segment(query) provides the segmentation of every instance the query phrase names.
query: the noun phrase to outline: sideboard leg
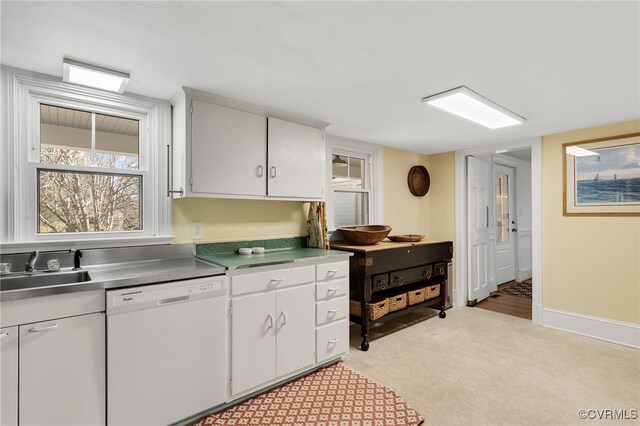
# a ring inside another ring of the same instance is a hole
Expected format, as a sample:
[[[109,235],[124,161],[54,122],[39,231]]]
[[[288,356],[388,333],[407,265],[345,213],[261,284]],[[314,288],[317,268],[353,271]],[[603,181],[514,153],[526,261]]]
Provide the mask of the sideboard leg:
[[[361,349],[364,351],[368,351],[369,347],[369,343],[367,340],[369,329],[369,304],[364,301],[361,301],[361,310],[362,314],[361,321],[362,319],[361,330],[361,336],[363,339],[361,345]]]
[[[443,279],[440,284],[440,307],[439,318],[443,318],[442,319],[446,318],[445,306],[446,300],[446,281]]]

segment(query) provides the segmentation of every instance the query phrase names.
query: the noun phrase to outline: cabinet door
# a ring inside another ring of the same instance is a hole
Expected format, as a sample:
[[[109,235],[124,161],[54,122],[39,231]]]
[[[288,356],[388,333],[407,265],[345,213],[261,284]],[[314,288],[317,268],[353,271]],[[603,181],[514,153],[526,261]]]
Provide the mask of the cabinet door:
[[[326,160],[324,134],[323,130],[270,117],[268,128],[268,195],[272,196],[287,197],[312,198],[322,199],[324,195],[325,168]]]
[[[232,386],[232,394],[237,394],[269,381],[276,377],[276,292],[252,295],[232,299],[232,328],[231,332],[232,360],[231,374]]]
[[[266,195],[266,118],[259,115],[223,107],[194,99],[191,129],[191,162],[192,192],[201,193],[244,195]]]
[[[23,325],[19,327],[20,342],[19,369],[19,412],[21,425],[98,425],[105,424],[105,320],[103,312]]]
[[[0,329],[0,421],[0,425],[5,426],[13,426],[17,425],[18,401],[18,327],[8,327]]]
[[[314,363],[315,339],[315,307],[314,285],[288,289],[277,291],[277,310],[278,314],[277,323],[277,376],[282,376],[310,366]]]

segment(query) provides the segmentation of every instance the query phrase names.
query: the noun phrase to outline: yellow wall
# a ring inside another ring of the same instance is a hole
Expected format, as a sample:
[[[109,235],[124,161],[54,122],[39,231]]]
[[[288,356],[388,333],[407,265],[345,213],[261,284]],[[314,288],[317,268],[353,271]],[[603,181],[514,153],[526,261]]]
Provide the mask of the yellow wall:
[[[383,153],[383,223],[392,227],[391,234],[428,234],[427,197],[415,197],[410,193],[407,182],[407,175],[413,165],[422,165],[428,168],[426,155],[385,147]],[[432,177],[431,182],[431,189],[435,185]]]
[[[246,200],[216,199],[185,198],[172,201],[172,229],[175,236],[174,243],[183,243],[192,242],[190,238],[190,224],[195,222],[204,224],[204,239],[196,243],[277,238],[303,236],[308,235],[306,222],[309,203],[290,201]]]
[[[433,239],[448,240],[453,241],[455,236],[455,155],[453,151],[445,153],[428,156],[427,165],[431,180],[431,188],[426,196],[427,204],[427,227],[429,237]]]
[[[640,132],[640,120],[625,122],[542,137],[542,239],[543,261],[543,303],[545,307],[631,323],[640,324],[640,217],[563,217],[562,194],[562,144],[572,142],[632,133]]]

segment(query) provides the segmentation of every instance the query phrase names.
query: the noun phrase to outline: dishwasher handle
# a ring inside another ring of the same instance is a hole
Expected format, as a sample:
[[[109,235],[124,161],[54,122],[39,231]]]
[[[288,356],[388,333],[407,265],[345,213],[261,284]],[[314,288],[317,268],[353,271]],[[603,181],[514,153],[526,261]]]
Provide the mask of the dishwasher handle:
[[[157,302],[158,305],[166,305],[187,301],[190,299],[190,296],[187,295],[183,296],[164,299]]]

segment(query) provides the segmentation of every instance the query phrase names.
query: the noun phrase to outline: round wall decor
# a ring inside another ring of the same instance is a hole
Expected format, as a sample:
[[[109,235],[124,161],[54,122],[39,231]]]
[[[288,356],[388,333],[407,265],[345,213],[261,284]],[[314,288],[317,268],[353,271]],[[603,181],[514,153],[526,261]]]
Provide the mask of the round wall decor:
[[[426,195],[430,187],[430,177],[428,172],[426,168],[421,165],[413,166],[409,171],[407,180],[409,189],[411,193],[415,196],[420,197]]]

